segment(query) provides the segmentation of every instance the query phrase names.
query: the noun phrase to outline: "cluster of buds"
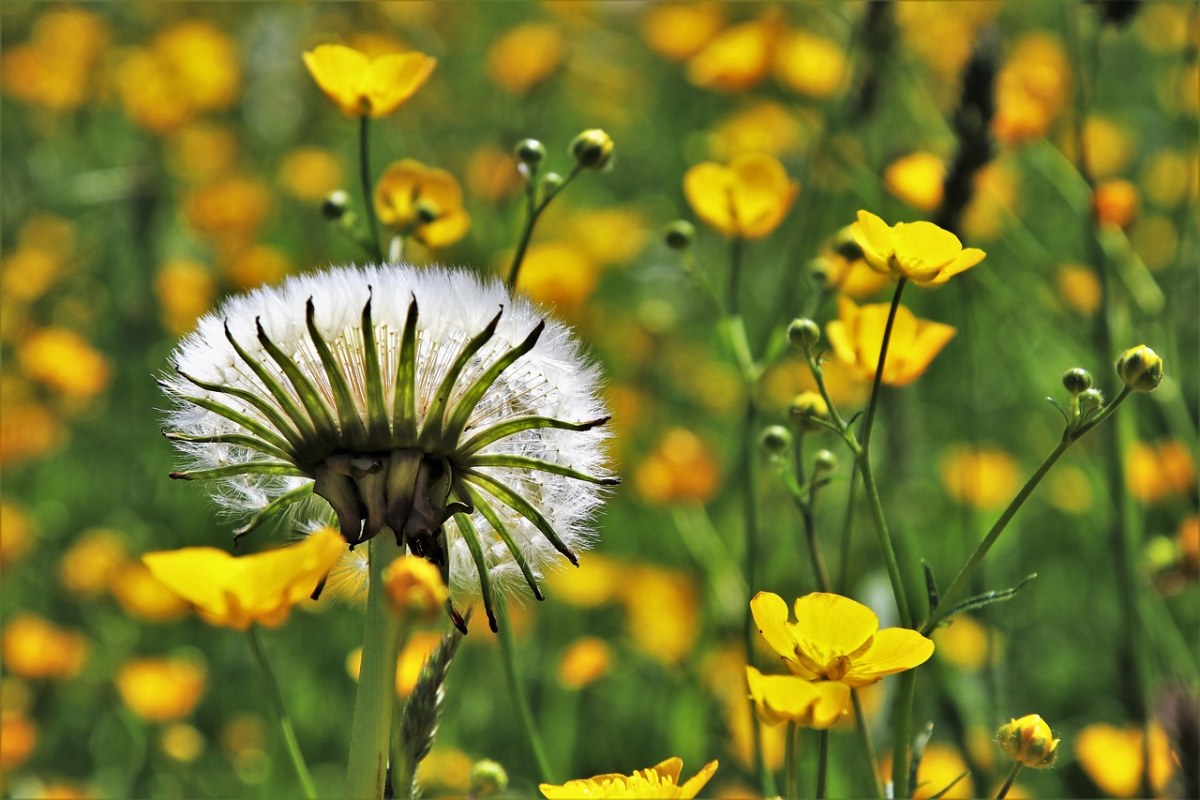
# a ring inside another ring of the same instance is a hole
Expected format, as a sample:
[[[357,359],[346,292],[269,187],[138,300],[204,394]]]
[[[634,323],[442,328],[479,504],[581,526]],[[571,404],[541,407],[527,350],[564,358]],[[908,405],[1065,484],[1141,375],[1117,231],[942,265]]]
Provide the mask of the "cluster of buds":
[[[611,163],[614,151],[614,143],[610,135],[600,129],[589,129],[578,134],[569,145],[568,152],[576,162],[576,171],[584,169],[600,170],[605,168]],[[557,172],[550,172],[540,176],[541,168],[548,154],[545,147],[538,139],[528,138],[518,143],[514,151],[518,164],[518,170],[531,186],[540,177],[540,185],[543,191],[551,195],[564,185],[567,179]]]
[[[1106,407],[1105,399],[1101,391],[1093,386],[1093,378],[1089,372],[1081,368],[1072,368],[1062,374],[1062,383],[1071,396],[1069,409],[1059,407],[1067,423],[1067,432],[1072,433],[1086,429]],[[1164,377],[1164,367],[1162,358],[1146,345],[1138,345],[1123,352],[1118,358],[1115,365],[1116,371],[1125,387],[1124,392],[1151,392],[1157,387]]]

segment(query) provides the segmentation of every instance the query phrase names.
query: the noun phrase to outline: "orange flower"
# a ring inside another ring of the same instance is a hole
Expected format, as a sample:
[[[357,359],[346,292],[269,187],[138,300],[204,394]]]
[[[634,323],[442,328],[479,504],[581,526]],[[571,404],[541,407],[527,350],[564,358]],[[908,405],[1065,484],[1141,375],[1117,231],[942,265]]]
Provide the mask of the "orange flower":
[[[419,52],[396,53],[372,58],[357,50],[339,44],[323,44],[303,54],[304,63],[319,88],[348,116],[382,117],[392,113],[409,100],[428,79],[436,66],[436,59]]]
[[[427,167],[414,159],[404,159],[390,165],[376,184],[375,205],[381,223],[402,234],[409,235],[432,249],[445,247],[461,239],[469,229],[470,219],[463,207],[462,190],[453,176],[443,169]]]
[[[1017,464],[1009,454],[996,448],[972,448],[968,446],[956,446],[944,453],[940,462],[940,476],[947,493],[960,503],[981,509],[996,508],[1010,500],[1018,487],[1019,477]]]
[[[917,318],[903,305],[897,308],[882,383],[894,386],[906,386],[922,375],[937,355],[957,332],[952,326]],[[889,308],[887,303],[858,306],[851,299],[839,297],[839,320],[828,323],[825,331],[837,358],[853,367],[864,380],[874,380]]]
[[[206,689],[206,671],[203,665],[189,659],[152,658],[132,660],[122,665],[116,677],[116,684],[123,701],[135,714],[150,722],[171,722],[187,716],[195,707]]]
[[[607,674],[612,667],[613,655],[611,649],[605,641],[597,637],[587,636],[578,639],[571,643],[562,655],[558,665],[557,673],[559,682],[568,689],[580,689],[592,683]]]
[[[687,64],[687,74],[690,81],[699,86],[729,92],[743,91],[760,83],[768,74],[779,25],[778,14],[768,13],[758,20],[734,25],[724,30],[708,41],[706,45],[691,57]]]
[[[8,619],[4,629],[2,645],[3,661],[10,674],[31,678],[66,679],[73,677],[82,669],[87,657],[88,646],[82,635],[63,629],[36,615],[29,613],[20,613]]]
[[[1127,180],[1113,179],[1101,183],[1096,187],[1093,199],[1093,209],[1098,220],[1103,224],[1111,225],[1125,230],[1134,222],[1140,205],[1140,197],[1137,187]]]
[[[1196,479],[1196,465],[1186,444],[1176,441],[1166,441],[1156,445],[1138,442],[1131,447],[1126,456],[1126,478],[1131,495],[1143,502],[1153,503],[1173,495],[1183,495],[1195,489]]]
[[[702,49],[718,31],[722,23],[722,10],[719,3],[669,3],[655,4],[648,8],[641,20],[642,36],[650,48],[666,58],[677,61],[686,60]]]
[[[108,361],[77,333],[63,328],[46,328],[31,332],[19,346],[17,355],[23,369],[27,375],[68,397],[83,400],[91,399],[105,389],[108,383],[110,370]]]
[[[644,500],[652,505],[703,504],[712,498],[719,484],[720,477],[719,464],[711,449],[695,434],[685,429],[676,428],[666,431],[655,450],[636,468],[634,481],[635,487]]]
[[[900,158],[888,165],[883,176],[885,185],[888,191],[914,208],[923,212],[932,212],[941,205],[946,168],[941,158],[930,152],[916,152]]]
[[[555,25],[540,23],[531,23],[518,26],[507,32],[490,46],[487,58],[487,73],[493,83],[510,93],[519,94],[526,92],[552,75],[562,62],[565,46],[561,32]]]
[[[704,222],[725,235],[751,239],[764,237],[776,229],[791,208],[799,189],[799,184],[789,178],[783,166],[777,159],[765,154],[748,154],[735,157],[728,166],[707,162],[693,166],[684,176],[684,193],[693,210]]]

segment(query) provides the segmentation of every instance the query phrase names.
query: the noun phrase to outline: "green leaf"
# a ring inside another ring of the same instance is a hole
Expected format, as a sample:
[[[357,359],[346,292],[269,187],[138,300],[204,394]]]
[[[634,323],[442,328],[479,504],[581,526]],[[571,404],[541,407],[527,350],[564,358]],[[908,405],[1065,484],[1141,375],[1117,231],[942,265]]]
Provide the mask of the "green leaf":
[[[414,295],[409,305],[401,341],[401,346],[395,381],[393,407],[393,416],[394,434],[405,444],[415,443],[416,434],[415,390],[416,328],[419,314],[417,302]]]
[[[257,410],[289,441],[298,446],[303,441],[294,427],[290,425],[277,408],[255,393],[234,387],[215,383],[204,382],[177,368],[176,373],[198,387],[214,392],[225,394],[235,397],[245,402]],[[283,442],[277,437],[273,437],[272,441]]]
[[[288,505],[301,500],[313,493],[315,483],[307,482],[275,498],[260,510],[243,526],[235,530],[234,541],[235,546],[242,537],[246,536]]]
[[[289,392],[254,358],[234,339],[226,319],[225,326],[225,336],[235,351],[279,404],[282,409],[292,421],[299,433],[298,446],[306,439],[312,438],[315,434],[312,422],[295,401]]]
[[[923,560],[922,564],[925,580],[930,613],[932,614],[939,604],[940,600],[940,594],[935,574],[932,568],[928,562]]]
[[[192,396],[180,396],[181,399],[223,417],[240,426],[269,444],[273,444],[281,449],[290,449],[291,445],[257,421],[223,404],[209,399]]]
[[[292,454],[252,436],[241,434],[230,434],[206,436],[194,436],[171,431],[164,429],[162,432],[165,438],[174,441],[205,444],[226,444],[253,450],[280,459],[290,461],[294,460]]]
[[[1037,577],[1037,573],[1031,573],[1018,584],[1010,588],[986,592],[967,599],[952,608],[940,623],[945,624],[952,616],[961,612],[975,610],[996,603],[1010,600],[1029,583]]]

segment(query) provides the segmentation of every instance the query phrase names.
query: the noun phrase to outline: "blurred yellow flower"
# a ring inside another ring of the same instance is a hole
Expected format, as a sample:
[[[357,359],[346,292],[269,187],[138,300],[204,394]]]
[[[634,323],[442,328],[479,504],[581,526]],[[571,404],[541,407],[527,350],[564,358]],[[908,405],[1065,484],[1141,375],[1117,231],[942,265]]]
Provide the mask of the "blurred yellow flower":
[[[943,195],[943,185],[947,169],[941,158],[930,152],[915,152],[895,160],[885,168],[883,176],[885,186],[889,192],[917,210],[928,213],[936,210],[941,206]]]
[[[37,729],[27,717],[24,712],[4,710],[0,712],[0,769],[5,773],[10,773],[26,761],[33,752],[37,742]]]
[[[74,229],[70,222],[56,215],[39,213],[30,216],[22,224],[16,238],[17,246],[0,261],[0,283],[5,298],[28,302],[44,295],[61,277],[69,259],[74,254],[75,236]]]
[[[159,745],[164,754],[173,760],[183,763],[190,763],[194,761],[203,753],[205,746],[205,739],[202,733],[195,727],[186,723],[177,722],[164,726],[159,736]]]
[[[5,92],[24,102],[40,105],[51,110],[62,111],[74,109],[96,96],[94,85],[97,75],[96,66],[109,45],[110,33],[108,25],[100,16],[78,8],[59,8],[43,12],[35,22],[29,42],[6,46],[0,58],[0,78]]]
[[[520,190],[524,182],[517,168],[517,163],[510,151],[493,145],[480,147],[471,155],[466,171],[465,182],[472,197],[493,203],[512,196]]]
[[[141,562],[131,561],[120,566],[111,577],[108,588],[123,610],[132,617],[147,622],[170,622],[186,617],[189,608],[188,603],[156,577]]]
[[[168,144],[168,163],[174,173],[188,183],[196,185],[213,181],[229,173],[236,163],[240,148],[236,132],[230,126],[201,120],[188,124],[172,135]]]
[[[982,168],[975,176],[973,182],[974,192],[963,213],[962,226],[964,234],[973,239],[993,239],[998,237],[1014,217],[1020,213],[1018,192],[1019,176],[1014,166],[1014,159],[1001,156]]]
[[[869,608],[851,599],[836,594],[815,592],[798,598],[793,606],[797,622],[790,622],[788,608],[782,597],[768,592],[758,592],[751,601],[751,612],[760,633],[793,673],[807,680],[839,681],[851,687],[865,686],[893,674],[911,669],[927,661],[934,651],[934,643],[914,630],[899,628],[879,630],[877,617]]]
[[[726,28],[712,38],[687,61],[687,77],[694,85],[727,92],[739,92],[753,87],[762,81],[769,72],[775,43],[780,31],[780,20],[777,12],[769,12],[758,20],[737,24]]]
[[[429,656],[439,644],[442,638],[440,634],[432,631],[418,631],[409,636],[398,657],[395,681],[395,690],[398,697],[402,699],[408,697],[412,692],[419,677],[420,670]],[[362,648],[357,648],[347,657],[346,666],[348,674],[357,681],[360,673],[362,652]]]
[[[320,202],[330,193],[342,187],[344,176],[341,162],[335,154],[328,150],[316,147],[301,147],[293,150],[284,157],[278,172],[279,183],[289,194],[303,201],[314,203]]]
[[[1105,794],[1115,797],[1141,797],[1141,779],[1144,767],[1143,752],[1143,731],[1138,727],[1120,728],[1107,724],[1099,723],[1086,726],[1075,736],[1074,749],[1076,758],[1086,774]],[[1150,785],[1158,797],[1162,795],[1178,763],[1176,754],[1172,752],[1168,737],[1158,724],[1151,724],[1148,744]]]
[[[34,401],[23,399],[11,399],[6,394],[3,412],[0,416],[0,464],[7,464],[43,455],[60,445],[65,437],[64,425],[46,407]]]
[[[406,620],[418,623],[429,623],[440,619],[448,596],[448,591],[437,566],[423,558],[412,556],[403,556],[396,559],[384,569],[383,581],[391,601],[393,611]]]
[[[723,23],[723,12],[720,4],[708,2],[664,3],[651,5],[642,16],[640,26],[643,38],[651,49],[666,58],[677,61],[686,60],[698,52],[712,39]]]
[[[963,248],[961,241],[954,234],[926,221],[888,225],[880,217],[861,209],[851,230],[855,242],[861,247],[865,261],[874,269],[898,277],[905,277],[920,286],[941,285],[952,277],[977,265],[987,254],[976,248]]]
[[[272,208],[272,195],[269,185],[255,176],[231,175],[200,187],[186,196],[183,201],[183,214],[189,225],[202,234],[218,238],[225,237],[242,240],[252,236],[265,222]]]
[[[682,428],[672,428],[665,432],[655,448],[636,468],[634,475],[634,487],[644,501],[652,505],[672,505],[679,504],[702,505],[713,497],[720,484],[720,467],[715,454],[695,433]]]
[[[118,691],[125,705],[137,715],[150,722],[170,722],[189,716],[206,690],[207,674],[203,665],[191,659],[177,658],[146,658],[128,661],[120,667],[115,680]]]
[[[599,280],[599,268],[577,244],[562,242],[544,242],[531,245],[526,252],[517,284],[517,291],[537,303],[550,307],[569,319],[576,316],[584,303],[592,294]]]
[[[1121,179],[1103,181],[1096,186],[1093,198],[1093,211],[1101,224],[1114,226],[1123,229],[1128,229],[1136,218],[1140,205],[1140,194],[1137,188],[1132,182]]]
[[[1136,145],[1131,133],[1127,128],[1108,118],[1096,115],[1089,115],[1085,121],[1083,132],[1083,151],[1088,169],[1092,177],[1097,180],[1107,179],[1124,171],[1129,165],[1136,151]]]
[[[812,98],[828,98],[843,87],[848,69],[848,61],[841,47],[835,42],[799,29],[794,29],[782,35],[774,53],[774,71],[779,82],[787,88]]]
[[[631,209],[614,207],[601,209],[580,210],[573,213],[566,226],[569,233],[567,238],[579,244],[593,262],[600,265],[624,265],[634,260],[644,246],[649,234],[648,223],[640,213]]]
[[[313,79],[330,100],[345,114],[352,117],[359,116],[381,117],[391,114],[411,98],[426,82],[436,66],[436,59],[419,52],[394,53],[371,58],[357,50],[339,44],[323,44],[303,54],[303,61]]]
[[[77,333],[63,328],[44,328],[30,332],[18,346],[17,356],[25,375],[72,399],[87,400],[96,396],[107,387],[110,375],[109,361]]]
[[[1130,241],[1135,252],[1152,272],[1161,272],[1173,264],[1180,245],[1178,230],[1174,221],[1166,216],[1158,215],[1140,215],[1130,233]]]
[[[201,617],[211,624],[245,630],[255,621],[272,628],[286,621],[292,607],[310,596],[345,550],[344,540],[333,529],[325,528],[292,545],[258,554],[236,557],[216,548],[198,547],[144,554],[143,560],[151,572],[174,592],[194,605]]]
[[[612,650],[603,639],[592,636],[585,636],[573,641],[562,654],[558,663],[557,676],[560,683],[568,689],[578,690],[609,674],[613,660]]]
[[[947,14],[944,7],[935,4],[919,3],[900,3],[895,6],[895,20],[905,48],[913,52],[930,67],[946,88],[957,93],[959,76],[971,52],[972,44],[976,41],[979,29],[996,15],[998,7],[990,3],[965,3],[955,7],[955,13]]]
[[[581,560],[579,568],[570,572],[562,571],[551,572],[547,577],[549,589],[548,596],[580,608],[594,608],[615,599],[627,581],[623,564],[596,553],[590,553]]]
[[[470,218],[464,209],[461,189],[455,178],[448,172],[439,168],[428,167],[412,158],[390,164],[377,183],[374,201],[379,220],[384,225],[403,235],[409,235],[428,247],[436,249],[453,244],[465,235],[470,225]]]
[[[850,686],[837,681],[812,681],[792,675],[765,675],[749,665],[746,669],[746,679],[750,694],[760,720],[769,725],[776,725],[787,722],[817,729],[827,729],[837,724],[848,712],[850,700]]]
[[[1194,194],[1198,179],[1196,173],[1200,167],[1193,154],[1192,158],[1177,150],[1163,149],[1155,152],[1147,158],[1139,173],[1139,183],[1150,202],[1162,209],[1173,209],[1187,198],[1189,191]]]
[[[83,597],[94,597],[106,591],[117,573],[129,560],[124,538],[116,531],[100,528],[84,530],[62,556],[59,566],[59,578],[64,588],[73,594]],[[7,526],[4,535],[8,536]]]
[[[706,223],[723,234],[750,239],[764,237],[776,229],[791,208],[799,189],[798,183],[790,179],[784,167],[777,159],[765,154],[748,154],[735,157],[727,167],[710,161],[695,165],[684,176],[683,186],[685,195],[694,212]]]
[[[692,577],[685,572],[638,564],[626,566],[624,581],[620,584],[621,600],[625,610],[628,631],[635,648],[666,665],[679,664],[692,650],[700,630],[700,594]]]
[[[487,74],[494,84],[513,94],[525,93],[552,75],[559,67],[565,55],[566,45],[559,27],[548,23],[527,23],[509,30],[492,43],[487,53]]]
[[[0,569],[6,569],[19,560],[32,546],[35,534],[31,521],[23,508],[8,501],[0,501]]]
[[[847,297],[838,298],[839,319],[826,324],[826,334],[837,358],[854,368],[864,380],[874,380],[890,305],[886,303],[859,306]],[[957,332],[952,326],[916,318],[908,308],[902,305],[897,308],[882,381],[887,385],[906,386],[922,375],[937,355]]]
[[[61,628],[41,617],[27,612],[20,612],[9,617],[4,628],[2,644],[3,663],[10,674],[26,678],[45,679],[69,679],[79,673],[85,663],[88,652],[87,642],[81,634]]]
[[[471,786],[471,772],[474,762],[466,753],[455,748],[436,745],[422,761],[418,779],[422,796],[438,797],[453,793],[466,796]]]
[[[712,152],[719,158],[728,160],[739,154],[756,152],[778,157],[795,152],[808,140],[808,134],[795,113],[777,102],[764,100],[747,107],[724,119],[713,131]]]
[[[263,244],[255,244],[247,246],[232,248],[221,261],[219,266],[222,275],[233,287],[243,290],[256,288],[264,284],[277,283],[287,276],[293,269],[293,265],[286,255],[277,248]]]
[[[1045,135],[1065,103],[1071,80],[1070,66],[1059,39],[1048,33],[1036,31],[1023,35],[1014,45],[996,80],[995,97],[996,109],[992,121],[993,134],[1002,142],[1013,143]]]
[[[1063,264],[1056,272],[1056,283],[1060,296],[1069,307],[1081,314],[1089,316],[1095,313],[1099,309],[1102,298],[1102,287],[1094,270],[1082,264]]]
[[[1057,748],[1060,740],[1055,738],[1048,724],[1038,714],[1030,714],[1017,719],[1013,719],[999,728],[996,735],[998,745],[1009,758],[1025,767],[1042,768],[1053,766],[1057,759]]]
[[[1179,441],[1169,440],[1154,444],[1136,441],[1126,454],[1125,474],[1130,493],[1141,502],[1153,503],[1174,495],[1184,495],[1195,490],[1197,474],[1195,462],[1187,446]]]
[[[944,487],[949,495],[960,503],[980,509],[991,509],[1007,503],[1015,493],[1020,479],[1017,463],[1009,454],[996,448],[983,447],[975,448],[965,445],[950,448],[943,453],[939,465],[939,473]]]
[[[671,757],[652,767],[636,770],[629,776],[614,773],[597,775],[590,778],[571,780],[562,785],[538,784],[542,795],[549,800],[586,797],[591,798],[675,798],[686,799],[696,797],[712,777],[718,766],[718,762],[714,760],[705,765],[695,776],[680,784],[679,779],[683,764],[679,757]]]
[[[942,796],[946,800],[970,800],[977,797],[969,770],[965,760],[957,749],[951,746],[935,742],[927,745],[918,768],[912,800],[927,800],[945,789],[958,779],[951,789]],[[891,758],[889,754],[881,760],[879,775],[885,781],[891,781]]]
[[[998,632],[992,631],[969,615],[960,613],[954,616],[950,624],[939,627],[932,632],[931,637],[935,644],[938,657],[964,670],[980,670],[989,663],[998,663],[1001,655],[1002,640]]]
[[[173,335],[180,336],[192,329],[196,320],[210,309],[216,293],[215,280],[210,270],[202,264],[189,259],[180,258],[170,260],[160,266],[155,278],[154,288],[160,306],[164,327]]]

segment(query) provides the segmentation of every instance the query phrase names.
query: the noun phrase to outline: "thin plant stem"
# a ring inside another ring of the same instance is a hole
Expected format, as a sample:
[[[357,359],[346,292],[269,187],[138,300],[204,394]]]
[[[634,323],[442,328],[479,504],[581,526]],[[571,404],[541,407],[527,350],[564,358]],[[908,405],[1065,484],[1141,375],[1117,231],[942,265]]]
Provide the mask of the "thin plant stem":
[[[829,741],[829,730],[818,730],[817,768],[816,789],[815,800],[824,800],[827,793],[827,776]]]
[[[349,763],[345,791],[346,800],[362,800],[366,798],[382,798],[386,776],[392,720],[396,707],[395,682],[401,621],[390,609],[382,574],[387,566],[403,553],[388,530],[369,541],[369,578],[364,640],[358,688],[351,731]]]
[[[832,586],[815,525],[815,507],[816,489],[815,480],[808,487],[807,498],[798,492],[794,496],[802,517],[807,547],[814,577],[820,591],[828,593],[832,591]],[[804,458],[804,431],[799,431],[795,438],[795,477],[797,490],[805,484]]]
[[[784,797],[790,799],[799,797],[798,765],[798,757],[797,748],[799,733],[799,727],[796,722],[788,721],[786,731],[784,762]]]
[[[521,687],[516,660],[516,647],[504,600],[499,600],[495,605],[494,610],[497,620],[500,649],[507,684],[517,717],[517,721],[536,764],[540,776],[543,782],[556,783],[543,743],[534,722],[527,696]]]
[[[849,591],[853,524],[855,514],[857,486],[860,475],[856,469],[851,471],[847,496],[847,506],[843,522],[840,559],[840,571],[838,585],[838,591],[843,594]]]
[[[1132,391],[1126,386],[1118,396],[1090,421],[1072,431],[1068,429],[1058,444],[1026,482],[976,548],[951,585],[942,595],[938,607],[931,611],[929,619],[921,626],[920,631],[925,636],[934,630],[968,587],[971,576],[1017,512],[1061,456],[1073,443],[1110,416]]]
[[[744,246],[744,238],[735,235],[731,241],[729,281],[726,306],[728,314],[732,316],[739,316],[739,290],[740,276]]]
[[[285,747],[303,791],[303,796],[308,800],[314,800],[318,796],[316,788],[300,747],[291,721],[286,711],[277,680],[262,647],[256,625],[251,625],[247,630],[247,636],[254,659],[262,675],[267,692],[267,701],[274,719],[280,730]]]
[[[858,688],[852,688],[850,694],[855,717],[856,734],[866,762],[866,774],[870,776],[871,786],[873,790],[872,798],[883,798],[884,794],[877,768],[878,760]]]
[[[370,166],[369,149],[369,125],[370,117],[364,114],[360,117],[359,138],[359,155],[360,177],[363,196],[363,205],[364,215],[367,222],[367,232],[371,254],[379,262],[383,262],[383,256],[378,237],[378,229],[374,207],[373,184]]]
[[[901,673],[894,713],[893,726],[894,731],[892,776],[893,788],[892,797],[901,798],[910,798],[909,775],[909,750],[911,742],[911,723],[915,696],[916,670],[910,669]]]
[[[514,291],[519,277],[520,270],[527,252],[537,220],[553,199],[573,181],[583,169],[582,165],[578,164],[557,187],[546,191],[539,199],[538,187],[532,182],[537,176],[532,176],[526,194],[526,212],[525,221],[506,280],[506,286],[510,292]]]
[[[1023,768],[1023,764],[1017,760],[1014,764],[1003,784],[1000,788],[996,796],[995,800],[1004,800],[1014,783],[1019,774]]]

